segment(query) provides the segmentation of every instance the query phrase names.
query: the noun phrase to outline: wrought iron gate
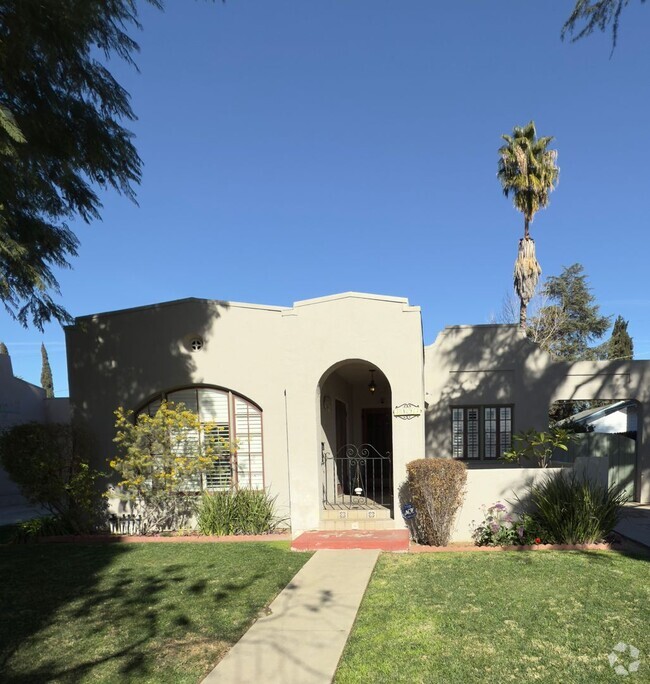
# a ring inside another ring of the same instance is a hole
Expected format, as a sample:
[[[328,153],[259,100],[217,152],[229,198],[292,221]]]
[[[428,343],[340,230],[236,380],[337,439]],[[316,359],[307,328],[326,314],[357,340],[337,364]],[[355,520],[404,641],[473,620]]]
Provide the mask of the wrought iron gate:
[[[369,508],[392,507],[392,459],[390,453],[382,454],[370,444],[348,444],[340,448],[335,455],[326,452],[323,443],[322,448],[323,508]]]

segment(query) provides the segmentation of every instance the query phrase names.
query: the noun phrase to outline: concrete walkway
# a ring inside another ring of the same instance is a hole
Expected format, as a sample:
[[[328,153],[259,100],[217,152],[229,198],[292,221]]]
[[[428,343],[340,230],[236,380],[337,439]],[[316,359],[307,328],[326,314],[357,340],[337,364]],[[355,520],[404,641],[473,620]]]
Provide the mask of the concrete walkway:
[[[650,548],[650,505],[646,504],[638,504],[632,503],[624,506],[623,513],[619,522],[615,527],[615,531],[631,540],[644,545]]]
[[[258,684],[329,684],[332,680],[373,569],[379,554],[379,550],[319,550],[303,567],[269,607],[268,614],[260,618],[203,681],[207,684]]]

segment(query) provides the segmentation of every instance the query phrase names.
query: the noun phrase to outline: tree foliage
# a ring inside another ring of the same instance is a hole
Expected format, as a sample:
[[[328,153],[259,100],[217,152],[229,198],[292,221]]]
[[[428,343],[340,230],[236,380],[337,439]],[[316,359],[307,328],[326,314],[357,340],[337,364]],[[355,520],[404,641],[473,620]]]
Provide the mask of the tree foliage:
[[[54,396],[53,378],[48,356],[47,351],[43,342],[41,345],[42,366],[41,373],[41,387],[45,390],[47,398],[53,398]]]
[[[536,289],[541,272],[541,268],[536,258],[534,242],[529,234],[529,227],[537,212],[548,205],[551,193],[556,187],[559,175],[559,169],[556,163],[558,151],[548,149],[553,137],[537,137],[535,123],[532,121],[524,127],[514,127],[512,135],[501,135],[505,143],[499,150],[499,158],[497,175],[506,197],[512,196],[514,207],[524,215],[524,236],[519,242],[518,254],[514,268],[514,288],[520,300],[520,326],[526,328],[527,307]]]
[[[574,437],[571,431],[557,427],[551,427],[548,432],[536,430],[532,428],[513,435],[514,446],[511,450],[504,452],[501,459],[508,462],[516,462],[520,464],[524,461],[534,461],[541,468],[546,468],[551,465],[552,459],[557,450],[568,451],[568,446]]]
[[[541,294],[546,298],[547,304],[541,308],[530,326],[538,336],[538,341],[542,347],[556,358],[573,361],[595,358],[597,347],[589,346],[604,336],[610,326],[610,317],[602,315],[588,284],[587,277],[581,264],[577,263],[565,268],[559,276],[551,276],[546,280]]]
[[[627,330],[629,321],[625,321],[621,315],[616,318],[613,328],[612,335],[607,343],[606,354],[606,359],[613,360],[632,360],[634,355],[633,346],[633,341]]]
[[[69,259],[77,254],[78,241],[67,222],[79,218],[87,223],[100,217],[101,204],[96,189],[112,188],[134,199],[134,185],[140,181],[141,163],[130,133],[121,123],[135,119],[127,94],[99,58],[118,57],[131,64],[138,45],[127,31],[140,27],[136,0],[0,0],[0,298],[9,314],[26,327],[30,322],[40,328],[50,319],[67,320],[67,313],[51,296],[59,292],[54,268],[69,266]],[[160,6],[159,0],[147,0],[151,5]]]
[[[219,427],[201,423],[197,414],[190,411],[182,404],[169,404],[164,401],[153,416],[141,412],[134,421],[132,412],[121,407],[116,410],[116,435],[114,439],[119,453],[109,464],[119,473],[123,499],[131,504],[141,516],[143,533],[158,532],[183,526],[194,511],[194,497],[201,489],[201,474],[211,468],[219,469],[221,460],[230,469],[230,444],[220,437]]]
[[[535,123],[531,121],[525,127],[514,127],[512,136],[503,133],[502,138],[506,143],[499,149],[498,177],[506,197],[512,196],[514,207],[524,215],[524,238],[529,236],[529,226],[538,210],[547,206],[550,200],[550,194],[556,187],[560,169],[556,166],[557,150],[549,150],[548,146],[554,138],[550,136],[537,138]]]
[[[604,32],[611,27],[612,35],[612,52],[616,46],[621,14],[624,8],[629,4],[630,0],[577,0],[575,5],[561,32],[562,40],[569,34],[572,41],[576,41],[598,30]],[[641,4],[647,0],[640,0]]]
[[[99,491],[98,482],[104,475],[88,466],[86,440],[82,434],[68,425],[28,423],[16,426],[0,433],[0,462],[10,476],[30,503],[39,505],[51,512],[61,523],[64,530],[80,534],[92,532],[102,524],[105,513],[105,501]]]

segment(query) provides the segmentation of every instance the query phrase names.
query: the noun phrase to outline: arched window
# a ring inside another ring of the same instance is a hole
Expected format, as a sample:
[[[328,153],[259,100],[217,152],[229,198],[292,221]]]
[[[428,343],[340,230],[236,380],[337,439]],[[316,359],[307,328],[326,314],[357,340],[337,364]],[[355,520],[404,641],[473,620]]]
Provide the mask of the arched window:
[[[262,431],[262,411],[252,403],[230,391],[203,387],[193,387],[164,393],[140,409],[139,413],[145,412],[153,416],[164,400],[176,404],[182,403],[186,408],[199,416],[202,428],[198,434],[187,434],[187,439],[203,440],[212,438],[230,443],[235,452],[232,457],[228,450],[222,451],[211,467],[204,472],[199,482],[192,483],[191,488],[211,491],[227,489],[234,485],[244,488],[261,490],[264,486]]]

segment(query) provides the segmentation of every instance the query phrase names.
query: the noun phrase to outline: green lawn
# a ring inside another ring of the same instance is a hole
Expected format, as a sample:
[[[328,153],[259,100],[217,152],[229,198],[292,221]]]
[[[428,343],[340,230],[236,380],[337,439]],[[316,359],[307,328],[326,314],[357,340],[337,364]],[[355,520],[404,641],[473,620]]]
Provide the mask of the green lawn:
[[[650,682],[650,563],[647,557],[626,556],[610,552],[541,552],[398,555],[383,554],[377,565],[338,670],[335,684],[394,682],[461,684],[476,682],[547,682],[552,684],[614,682]],[[610,667],[607,656],[618,642],[634,645],[641,651],[639,672],[621,678]]]
[[[40,682],[174,682],[199,682],[246,630],[256,616],[289,581],[310,556],[290,552],[288,542],[222,544],[161,543],[139,544],[3,546],[0,550],[0,681],[10,684],[34,684]]]

